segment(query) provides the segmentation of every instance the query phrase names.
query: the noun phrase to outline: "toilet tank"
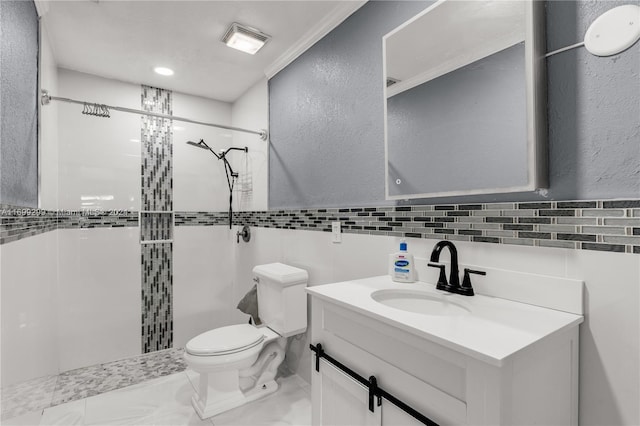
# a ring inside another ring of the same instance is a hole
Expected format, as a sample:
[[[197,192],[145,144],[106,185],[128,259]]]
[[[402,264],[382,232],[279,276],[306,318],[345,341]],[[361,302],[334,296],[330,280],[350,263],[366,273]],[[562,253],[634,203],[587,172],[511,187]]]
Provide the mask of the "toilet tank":
[[[258,314],[264,324],[282,336],[287,337],[304,332],[307,326],[307,299],[305,290],[308,280],[308,274],[306,270],[279,263],[268,264],[255,266],[253,270],[254,279],[257,283],[258,301]]]

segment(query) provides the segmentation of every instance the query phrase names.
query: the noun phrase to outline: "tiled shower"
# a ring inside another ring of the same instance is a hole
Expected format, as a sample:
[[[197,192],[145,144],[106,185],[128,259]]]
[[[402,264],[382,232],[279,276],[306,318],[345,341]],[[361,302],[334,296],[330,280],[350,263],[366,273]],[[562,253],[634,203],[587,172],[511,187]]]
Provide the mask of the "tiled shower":
[[[194,233],[177,229],[192,210],[214,212],[226,211],[227,193],[221,166],[212,155],[185,145],[187,140],[204,139],[214,147],[228,147],[238,142],[251,148],[246,158],[238,158],[237,169],[244,170],[249,162],[265,162],[266,144],[258,138],[233,137],[228,131],[211,130],[200,126],[117,113],[107,119],[82,115],[82,108],[74,105],[54,105],[42,109],[43,123],[54,123],[41,129],[44,149],[42,180],[57,182],[56,186],[43,185],[41,210],[2,205],[3,350],[2,388],[14,390],[30,385],[52,391],[52,398],[40,408],[61,403],[184,369],[179,349],[193,336],[210,328],[247,321],[234,306],[251,284],[234,282],[234,239],[225,227],[213,227]],[[155,88],[119,82],[49,66],[43,76],[44,84],[51,83],[70,96],[98,99],[125,106],[233,124],[234,105]],[[265,110],[262,116],[251,114],[253,120],[266,120],[266,82],[259,82],[242,101],[253,110]],[[16,402],[3,404],[3,419],[34,406],[25,398],[23,405]],[[262,199],[245,190],[236,194],[236,208]],[[110,371],[120,365],[144,365],[144,369],[131,369],[129,376]],[[113,376],[109,384],[102,383],[96,368]],[[84,386],[67,386],[75,380],[86,382]],[[241,105],[234,107],[238,115],[246,114]],[[59,396],[74,387],[73,395]]]

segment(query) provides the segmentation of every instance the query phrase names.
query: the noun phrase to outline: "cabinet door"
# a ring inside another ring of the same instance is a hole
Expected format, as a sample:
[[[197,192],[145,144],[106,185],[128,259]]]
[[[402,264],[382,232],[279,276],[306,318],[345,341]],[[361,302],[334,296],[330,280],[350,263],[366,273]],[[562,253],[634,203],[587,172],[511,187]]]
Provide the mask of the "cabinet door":
[[[417,426],[419,425],[424,426],[422,422],[419,421],[402,410],[398,408],[390,402],[383,400],[382,409],[382,425],[391,426]]]
[[[321,359],[319,372],[313,371],[315,382],[315,389],[319,395],[318,401],[314,405],[314,411],[317,410],[314,416],[314,425],[349,426],[357,425],[372,426],[381,426],[381,409],[377,406],[374,413],[370,412],[368,408],[368,389],[325,361]]]

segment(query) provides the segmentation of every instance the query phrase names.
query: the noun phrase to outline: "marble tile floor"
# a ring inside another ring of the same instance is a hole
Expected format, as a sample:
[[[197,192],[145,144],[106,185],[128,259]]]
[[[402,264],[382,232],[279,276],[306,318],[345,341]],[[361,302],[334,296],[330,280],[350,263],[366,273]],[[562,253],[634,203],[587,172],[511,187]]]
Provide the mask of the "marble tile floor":
[[[35,379],[14,385],[2,388],[1,393],[1,420],[13,418],[28,413],[40,411],[47,408],[97,395],[175,373],[184,371],[187,367],[182,357],[183,349],[169,349],[111,362],[68,371],[60,374]]]
[[[192,408],[190,399],[198,383],[198,375],[189,370],[184,371],[105,393],[69,402],[3,421],[2,425],[10,426],[27,425],[157,425],[186,426],[197,425],[220,426],[297,425],[303,426],[311,424],[311,404],[309,384],[294,375],[277,379],[280,386],[278,391],[264,398],[226,412],[207,420],[201,420]]]

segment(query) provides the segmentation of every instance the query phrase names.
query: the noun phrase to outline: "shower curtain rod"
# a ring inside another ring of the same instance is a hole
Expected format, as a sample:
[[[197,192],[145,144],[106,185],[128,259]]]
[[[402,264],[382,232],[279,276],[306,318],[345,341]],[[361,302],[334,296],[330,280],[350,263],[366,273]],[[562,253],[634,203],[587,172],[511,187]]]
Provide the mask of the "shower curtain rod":
[[[258,135],[262,140],[266,141],[268,137],[268,134],[266,130],[257,131],[236,127],[204,122],[190,119],[188,118],[171,115],[128,108],[75,100],[73,99],[54,96],[49,95],[47,90],[42,90],[41,101],[42,105],[48,105],[51,100],[73,103],[87,106],[91,106],[100,108],[100,112],[94,115],[106,117],[109,115],[101,115],[105,112],[108,114],[108,110],[112,110],[160,118],[202,125],[212,127]]]

